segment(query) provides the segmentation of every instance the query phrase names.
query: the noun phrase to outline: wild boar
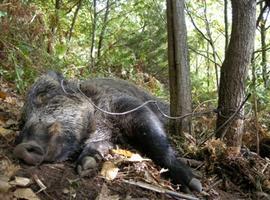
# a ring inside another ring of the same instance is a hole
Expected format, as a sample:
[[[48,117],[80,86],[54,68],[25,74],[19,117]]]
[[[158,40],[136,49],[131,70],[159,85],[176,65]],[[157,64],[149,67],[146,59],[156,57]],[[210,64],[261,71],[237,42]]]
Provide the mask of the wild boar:
[[[92,79],[81,81],[79,86],[73,81],[67,81],[61,74],[54,72],[50,72],[40,77],[32,86],[27,95],[23,111],[22,118],[24,125],[20,134],[16,139],[16,146],[14,150],[15,155],[26,163],[32,165],[38,165],[44,162],[57,162],[66,160],[77,154],[79,155],[76,162],[78,171],[82,172],[90,168],[95,167],[97,163],[101,161],[103,156],[117,143],[119,137],[123,138],[129,144],[150,158],[156,163],[161,166],[169,169],[169,174],[172,180],[183,185],[193,190],[202,191],[202,186],[199,180],[195,178],[190,168],[182,162],[176,158],[176,155],[168,141],[164,127],[166,121],[153,103],[141,106],[145,101],[154,100],[158,102],[159,107],[163,110],[168,110],[169,105],[160,101],[142,89],[126,81],[120,80],[101,78]],[[135,108],[139,108],[131,112],[126,112]]]

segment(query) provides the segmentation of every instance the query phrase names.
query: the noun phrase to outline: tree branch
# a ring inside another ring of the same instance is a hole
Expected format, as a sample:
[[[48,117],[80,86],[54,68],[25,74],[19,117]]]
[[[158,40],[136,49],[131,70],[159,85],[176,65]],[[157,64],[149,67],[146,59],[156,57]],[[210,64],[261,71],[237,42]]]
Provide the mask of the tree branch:
[[[78,5],[77,3],[77,7],[75,11],[74,16],[72,20],[72,22],[69,32],[68,40],[70,41],[72,34],[72,32],[74,28],[76,19],[77,19],[77,16],[81,7],[82,3],[83,0],[79,0]]]
[[[214,64],[215,64],[220,67],[221,67],[221,65],[210,58],[208,56],[201,53],[191,47],[189,47],[190,50],[200,55],[205,58],[209,59],[209,61],[210,61]]]

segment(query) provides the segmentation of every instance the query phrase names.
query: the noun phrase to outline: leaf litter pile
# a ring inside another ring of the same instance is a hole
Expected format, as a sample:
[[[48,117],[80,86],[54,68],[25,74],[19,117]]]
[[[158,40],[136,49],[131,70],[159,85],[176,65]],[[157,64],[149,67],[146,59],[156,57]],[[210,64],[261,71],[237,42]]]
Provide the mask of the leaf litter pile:
[[[105,161],[101,166],[95,169],[88,171],[88,173],[80,176],[75,172],[75,164],[70,161],[60,163],[48,164],[43,164],[39,166],[28,166],[18,161],[12,154],[15,136],[19,133],[20,129],[19,123],[20,115],[20,111],[23,104],[23,98],[15,92],[14,85],[0,80],[0,199],[24,199],[28,200],[51,199],[69,199],[122,200],[180,199],[270,199],[270,160],[266,158],[264,159],[252,152],[247,148],[243,150],[242,156],[236,157],[231,157],[226,148],[225,144],[219,140],[208,140],[203,147],[196,146],[196,141],[191,135],[186,135],[188,143],[188,155],[197,159],[184,159],[182,160],[194,168],[197,168],[195,172],[202,182],[204,190],[201,194],[195,193],[181,193],[179,185],[175,185],[162,175],[168,170],[156,166],[150,159],[143,157],[134,151],[119,148],[113,150],[106,156]],[[214,116],[200,118],[198,121],[193,122],[195,134],[201,134],[212,128],[214,124]],[[255,135],[253,125],[249,120],[246,132],[248,136],[246,140],[246,146],[251,147],[254,142],[249,135]],[[263,131],[264,135],[267,131],[264,127]]]

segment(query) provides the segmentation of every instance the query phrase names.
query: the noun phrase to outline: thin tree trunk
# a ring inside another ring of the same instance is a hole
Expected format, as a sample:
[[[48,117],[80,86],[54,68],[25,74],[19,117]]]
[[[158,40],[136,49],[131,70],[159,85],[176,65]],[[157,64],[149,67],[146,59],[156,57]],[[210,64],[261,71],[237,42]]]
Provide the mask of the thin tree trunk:
[[[70,40],[72,36],[72,34],[75,24],[79,11],[82,5],[82,1],[84,0],[79,0],[77,7],[74,13],[74,16],[73,17],[71,26],[69,32],[68,40],[70,41]]]
[[[184,0],[167,0],[167,17],[168,39],[168,48],[169,68],[170,90],[170,110],[172,116],[178,116],[186,114],[191,112],[191,99],[190,76],[190,72],[188,63],[187,40],[187,35],[185,19],[184,8]],[[183,131],[191,133],[191,128],[190,119],[186,118],[185,120],[175,122],[175,121],[171,123],[171,132],[180,135]]]
[[[224,17],[225,33],[225,53],[226,55],[226,51],[228,47],[229,40],[228,25],[228,0],[224,0]]]
[[[221,111],[218,116],[217,121],[217,128],[221,126],[237,109],[245,97],[245,83],[248,67],[250,63],[254,42],[256,26],[256,0],[231,0],[232,6],[232,29],[230,42],[226,54],[225,59],[221,68],[221,76],[220,85],[218,106]],[[243,127],[243,118],[241,117],[243,113],[243,108],[238,115],[233,119],[229,125],[217,132],[216,136],[225,140],[230,150],[238,154],[242,143]]]
[[[210,59],[209,47],[209,43],[207,43],[207,62],[206,60],[207,68],[207,90],[209,93],[210,89],[210,62],[209,57]]]
[[[218,73],[219,74],[217,62],[217,54],[213,38],[212,37],[212,36],[209,23],[207,16],[207,9],[206,0],[204,3],[205,10],[204,8],[205,25],[207,33],[208,39],[209,39],[209,43],[212,49],[212,54],[214,62],[215,71],[216,81],[216,88],[218,92],[219,86],[219,77]]]
[[[260,151],[259,146],[260,139],[259,136],[259,128],[258,117],[257,112],[258,114],[257,100],[257,96],[256,85],[257,81],[256,70],[256,66],[254,62],[254,53],[252,56],[252,60],[251,64],[252,68],[252,89],[253,103],[253,107],[254,117],[256,133],[256,152],[259,156]]]
[[[94,69],[95,67],[95,51],[94,53],[95,45],[96,31],[97,15],[97,9],[96,0],[93,0],[93,10],[92,27],[91,43],[90,56],[91,61],[90,59],[91,64],[90,62],[91,69]]]
[[[266,20],[262,15],[261,22],[263,22],[259,24],[260,29],[261,45],[261,50],[262,48],[261,55],[261,60],[262,76],[264,84],[265,89],[267,89],[268,85],[268,81],[267,68],[267,51],[265,50],[266,48]],[[263,12],[264,6],[264,2],[261,2],[260,5],[260,12]]]
[[[59,9],[60,11],[62,1],[60,0],[56,0],[55,3],[55,13],[54,17],[55,17],[53,21],[50,23],[52,23],[51,26],[51,30],[48,40],[47,51],[49,54],[53,52],[53,42],[54,44],[57,28],[57,27],[59,24]]]
[[[98,46],[97,55],[98,63],[101,55],[101,50],[103,43],[104,36],[107,25],[108,19],[110,8],[110,0],[107,0],[105,13],[104,15],[103,24],[99,38]]]

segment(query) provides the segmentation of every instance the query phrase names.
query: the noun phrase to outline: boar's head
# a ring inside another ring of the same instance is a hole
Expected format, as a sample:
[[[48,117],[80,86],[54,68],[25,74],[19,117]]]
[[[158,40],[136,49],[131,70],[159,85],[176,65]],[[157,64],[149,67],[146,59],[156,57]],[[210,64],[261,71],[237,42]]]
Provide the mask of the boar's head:
[[[29,91],[27,95],[25,105],[24,105],[22,118],[24,125],[22,131],[17,137],[15,142],[17,146],[14,148],[14,155],[28,164],[35,165],[39,164],[45,161],[52,162],[65,160],[79,149],[83,140],[92,132],[94,131],[94,109],[86,98],[83,97],[79,94],[73,91],[77,88],[64,81],[66,90],[70,93],[73,93],[72,95],[65,93],[61,84],[63,78],[61,75],[54,72],[50,72],[38,79]]]

